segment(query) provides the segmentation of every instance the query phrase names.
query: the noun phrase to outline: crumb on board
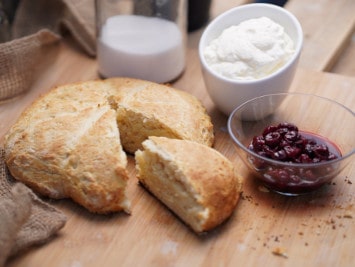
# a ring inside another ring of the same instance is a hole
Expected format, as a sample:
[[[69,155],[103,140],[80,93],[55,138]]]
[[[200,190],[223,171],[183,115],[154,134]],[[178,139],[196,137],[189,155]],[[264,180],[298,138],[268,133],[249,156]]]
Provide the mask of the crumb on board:
[[[264,186],[259,186],[258,189],[261,193],[262,192],[269,193],[270,192],[269,189]]]
[[[349,212],[348,212],[344,214],[343,217],[344,218],[352,219],[353,217],[351,213]]]
[[[284,258],[288,258],[287,254],[286,253],[284,248],[279,247],[275,247],[272,251],[273,254],[277,256],[283,257]]]

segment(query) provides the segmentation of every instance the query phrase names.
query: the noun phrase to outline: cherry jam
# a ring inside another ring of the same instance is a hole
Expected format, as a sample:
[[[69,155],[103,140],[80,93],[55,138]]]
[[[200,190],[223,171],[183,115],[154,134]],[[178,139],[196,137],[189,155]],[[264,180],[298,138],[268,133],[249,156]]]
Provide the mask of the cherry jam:
[[[266,127],[261,136],[255,136],[249,146],[249,149],[262,156],[280,161],[294,163],[315,163],[333,160],[340,156],[340,152],[333,143],[325,138],[315,134],[307,132],[300,132],[297,126],[289,123],[280,123],[279,125]]]
[[[338,164],[328,164],[325,166],[315,166],[311,163],[329,162],[341,157],[341,151],[335,144],[326,138],[316,134],[299,130],[297,126],[291,123],[284,122],[277,125],[272,125],[265,128],[261,135],[254,137],[251,141],[248,148],[261,156],[286,163],[289,163],[287,167],[280,166],[255,157],[249,156],[249,161],[257,172],[270,188],[274,190],[294,194],[313,190],[331,179],[337,174]],[[300,167],[299,164],[310,164],[309,167]]]

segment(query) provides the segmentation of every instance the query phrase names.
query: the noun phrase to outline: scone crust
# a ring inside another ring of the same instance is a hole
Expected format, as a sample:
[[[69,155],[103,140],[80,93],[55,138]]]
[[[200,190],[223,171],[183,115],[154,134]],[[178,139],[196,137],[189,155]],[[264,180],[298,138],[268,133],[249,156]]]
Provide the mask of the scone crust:
[[[209,210],[208,218],[199,229],[193,229],[198,232],[207,231],[217,226],[227,219],[233,212],[239,199],[242,188],[242,180],[236,171],[231,162],[216,150],[207,146],[192,141],[182,140],[177,140],[161,137],[150,137],[147,141],[143,143],[144,149],[149,150],[148,142],[154,142],[155,146],[159,149],[162,154],[166,154],[170,160],[170,164],[175,164],[181,173],[183,173],[185,178],[188,179],[187,186],[199,196],[199,204]],[[142,173],[139,166],[139,160],[136,159],[137,164],[138,176],[139,181],[150,190],[160,190],[155,188],[151,188],[146,174]],[[137,151],[136,156],[140,157],[142,151]]]

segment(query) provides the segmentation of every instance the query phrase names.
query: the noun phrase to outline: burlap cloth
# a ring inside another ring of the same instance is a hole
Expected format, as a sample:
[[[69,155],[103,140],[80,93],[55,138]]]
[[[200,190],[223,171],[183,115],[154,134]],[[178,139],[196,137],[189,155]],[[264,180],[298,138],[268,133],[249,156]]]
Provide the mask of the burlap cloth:
[[[34,74],[41,57],[45,57],[44,48],[54,44],[69,33],[88,56],[95,56],[94,0],[20,0],[11,25],[11,38],[0,44],[0,101],[8,100],[27,91],[36,77]],[[8,172],[4,162],[4,150],[0,147],[0,267],[5,264],[6,259],[34,245],[46,242],[66,224],[66,218],[64,214],[39,198],[26,186],[14,180]]]
[[[53,235],[65,225],[66,221],[66,216],[60,211],[43,201],[38,197],[27,187],[21,183],[15,181],[13,177],[9,174],[4,161],[4,149],[0,148],[0,266],[4,265],[7,258],[15,255],[34,245],[43,244],[53,237]]]
[[[0,101],[8,100],[27,91],[35,78],[35,71],[40,58],[46,56],[43,53],[43,47],[53,44],[59,41],[64,34],[70,34],[82,49],[89,56],[95,56],[95,23],[94,0],[20,0],[20,1],[10,28],[10,40],[0,43]]]

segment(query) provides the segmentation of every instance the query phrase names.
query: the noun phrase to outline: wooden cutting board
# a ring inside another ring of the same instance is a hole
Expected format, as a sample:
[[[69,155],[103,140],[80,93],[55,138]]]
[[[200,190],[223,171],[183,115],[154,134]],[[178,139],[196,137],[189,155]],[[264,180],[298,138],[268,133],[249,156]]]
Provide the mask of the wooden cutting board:
[[[188,63],[185,73],[172,85],[196,95],[206,106],[215,126],[216,137],[215,148],[231,160],[245,179],[242,197],[232,217],[224,224],[209,233],[199,236],[194,233],[164,206],[138,184],[135,175],[133,158],[129,158],[129,171],[131,179],[129,185],[129,195],[132,200],[133,211],[131,216],[121,213],[109,215],[94,215],[69,200],[48,201],[61,210],[69,217],[66,225],[55,238],[45,245],[34,248],[10,261],[8,267],[31,266],[74,267],[119,266],[319,266],[353,266],[355,231],[355,161],[329,185],[314,193],[299,197],[285,197],[266,191],[249,175],[238,156],[226,131],[227,118],[216,109],[206,93],[198,60],[197,51],[193,35],[189,47]],[[65,44],[60,44],[47,59],[52,63],[42,70],[42,74],[27,94],[13,101],[0,105],[0,144],[3,140],[3,136],[19,115],[22,110],[41,94],[47,91],[53,86],[70,82],[97,78],[97,66],[95,60],[82,55]],[[355,78],[299,69],[291,89],[293,91],[314,93],[335,99],[354,110],[355,106]]]

